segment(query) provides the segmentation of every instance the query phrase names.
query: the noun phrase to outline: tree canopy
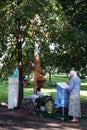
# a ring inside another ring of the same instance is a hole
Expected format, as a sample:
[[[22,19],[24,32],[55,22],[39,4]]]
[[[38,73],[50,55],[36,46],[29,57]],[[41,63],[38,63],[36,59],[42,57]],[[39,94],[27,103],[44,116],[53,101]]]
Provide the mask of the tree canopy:
[[[22,41],[22,45],[23,63],[24,73],[30,73],[31,69],[30,71],[28,64],[29,60],[33,60],[34,47],[34,43],[37,41],[40,47],[40,51],[41,63],[43,67],[48,69],[49,67],[52,69],[56,68],[60,68],[65,71],[67,72],[73,67],[81,72],[82,68],[87,68],[87,57],[86,53],[87,47],[87,36],[86,38],[87,32],[87,1],[85,0],[64,0],[66,1],[60,0],[17,0],[3,0],[5,1],[1,1],[0,16],[0,60],[2,64],[1,71],[1,76],[8,76],[12,74],[14,68],[17,64],[17,60],[18,56],[17,51],[17,45],[16,41],[17,31],[17,25],[16,23],[19,18],[20,20],[20,37],[23,42]],[[52,50],[51,51],[49,47],[50,45],[54,45],[54,49]],[[39,16],[39,19],[36,18],[36,16]]]

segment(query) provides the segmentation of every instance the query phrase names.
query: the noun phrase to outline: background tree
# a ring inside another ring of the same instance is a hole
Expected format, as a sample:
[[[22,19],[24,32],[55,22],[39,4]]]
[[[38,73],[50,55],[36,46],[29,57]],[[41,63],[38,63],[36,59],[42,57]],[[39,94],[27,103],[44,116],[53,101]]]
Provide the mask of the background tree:
[[[62,49],[64,53],[64,54],[62,53],[63,58],[61,59],[65,59],[61,66],[67,71],[67,69],[74,67],[76,69],[81,72],[82,68],[84,68],[84,70],[87,66],[87,57],[86,53],[87,47],[87,39],[86,37],[87,33],[87,29],[86,31],[87,25],[86,27],[87,23],[86,21],[87,17],[87,1],[82,0],[78,0],[68,1],[67,0],[63,1],[58,0],[58,2],[60,2],[65,13],[65,15],[68,21],[68,27],[67,24],[65,26],[62,33],[61,34],[60,38],[59,36],[60,46],[62,43]]]

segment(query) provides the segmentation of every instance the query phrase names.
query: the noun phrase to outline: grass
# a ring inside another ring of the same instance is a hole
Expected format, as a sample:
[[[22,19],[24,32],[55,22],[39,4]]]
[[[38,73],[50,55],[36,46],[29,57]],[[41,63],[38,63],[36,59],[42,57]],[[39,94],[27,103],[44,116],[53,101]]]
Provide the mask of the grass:
[[[8,82],[0,82],[0,102],[8,102]],[[82,79],[81,85],[81,89],[80,93],[81,97],[80,95],[81,99],[81,102],[87,102],[87,82],[86,84],[87,79]],[[45,85],[47,86],[41,89],[41,93],[45,94],[49,94],[52,95],[53,99],[55,98],[56,91],[56,87],[55,86],[51,86],[51,87],[47,85]],[[33,86],[34,88],[33,80],[30,80],[30,85],[26,86],[24,86],[24,97],[28,96],[33,94]],[[68,76],[52,76],[52,80],[51,81],[54,85],[54,83],[67,81],[70,80],[66,77]],[[46,77],[47,83],[48,85],[48,76]]]

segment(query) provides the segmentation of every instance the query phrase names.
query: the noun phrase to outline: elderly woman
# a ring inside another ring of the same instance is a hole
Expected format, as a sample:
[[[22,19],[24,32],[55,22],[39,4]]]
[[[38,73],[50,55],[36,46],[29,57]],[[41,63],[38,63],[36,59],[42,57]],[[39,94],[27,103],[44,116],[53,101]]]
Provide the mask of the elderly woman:
[[[71,79],[70,80],[69,86],[70,84],[69,92],[70,96],[69,94],[69,108],[68,115],[73,117],[71,121],[74,122],[78,122],[78,118],[82,117],[81,116],[80,103],[80,91],[81,81],[79,77],[77,75],[76,71],[72,70],[72,72],[71,70],[69,75]]]

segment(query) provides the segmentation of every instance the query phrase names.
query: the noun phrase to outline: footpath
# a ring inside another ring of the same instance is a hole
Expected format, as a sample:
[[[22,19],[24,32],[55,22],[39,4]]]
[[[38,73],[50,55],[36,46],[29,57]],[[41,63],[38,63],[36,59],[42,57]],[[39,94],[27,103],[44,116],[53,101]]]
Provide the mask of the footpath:
[[[20,109],[8,110],[7,106],[3,105],[0,105],[0,130],[87,130],[87,119],[83,118],[80,119],[78,123],[72,123],[69,121],[64,121],[57,119],[53,119],[40,116],[36,114],[30,114],[27,112]]]

